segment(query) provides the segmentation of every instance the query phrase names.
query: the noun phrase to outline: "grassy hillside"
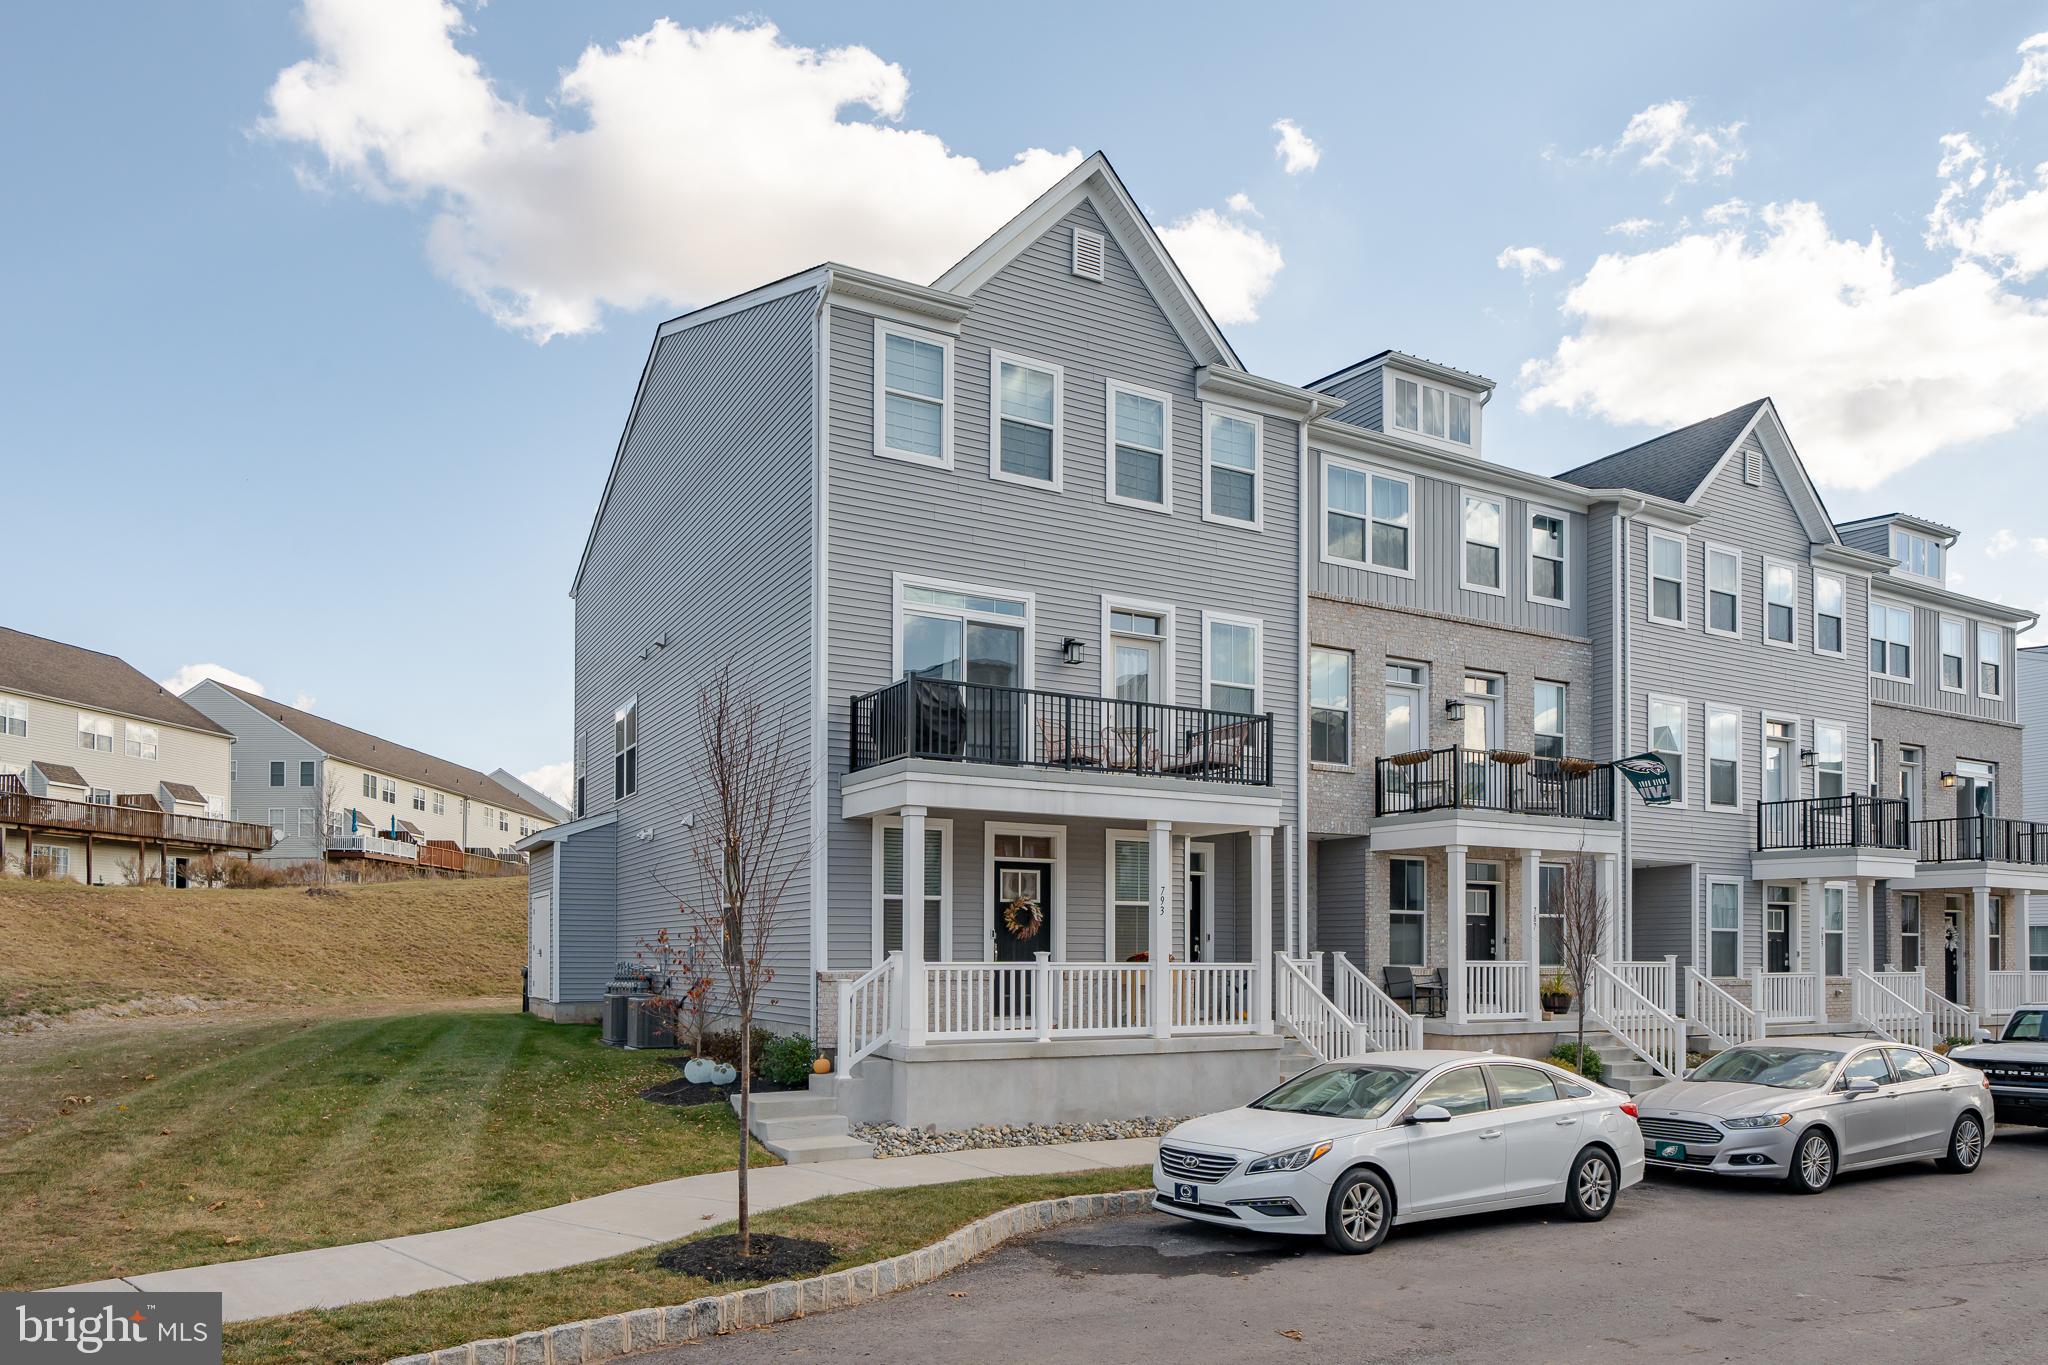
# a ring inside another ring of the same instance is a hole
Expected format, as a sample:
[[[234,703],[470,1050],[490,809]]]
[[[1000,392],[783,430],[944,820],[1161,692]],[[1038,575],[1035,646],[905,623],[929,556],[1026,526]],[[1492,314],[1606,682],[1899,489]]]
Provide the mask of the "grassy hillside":
[[[516,995],[525,952],[526,881],[523,877],[472,880],[424,880],[351,887],[172,891],[156,887],[98,887],[0,879],[0,1032],[51,1015],[109,1006],[149,1009],[187,997],[204,1002],[298,1003],[370,999],[450,999]]]

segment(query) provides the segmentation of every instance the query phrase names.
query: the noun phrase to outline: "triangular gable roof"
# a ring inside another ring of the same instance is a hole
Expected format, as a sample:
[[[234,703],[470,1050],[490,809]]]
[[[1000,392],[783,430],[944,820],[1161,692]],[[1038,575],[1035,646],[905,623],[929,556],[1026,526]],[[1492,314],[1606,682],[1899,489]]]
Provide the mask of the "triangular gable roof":
[[[1082,162],[932,283],[932,288],[969,296],[1082,202],[1091,202],[1110,233],[1143,279],[1199,364],[1220,364],[1243,371],[1244,366],[1103,153],[1097,151]]]

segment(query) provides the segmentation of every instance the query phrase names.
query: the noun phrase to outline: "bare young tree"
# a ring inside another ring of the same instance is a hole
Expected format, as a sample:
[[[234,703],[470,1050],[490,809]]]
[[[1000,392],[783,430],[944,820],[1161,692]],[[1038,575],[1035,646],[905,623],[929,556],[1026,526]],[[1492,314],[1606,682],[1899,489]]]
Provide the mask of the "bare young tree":
[[[345,787],[344,780],[333,768],[329,761],[323,759],[318,762],[315,796],[319,806],[316,811],[315,847],[311,874],[314,885],[325,885],[330,879],[330,861],[327,855],[329,841],[334,833],[341,809],[341,800]]]
[[[1587,998],[1595,973],[1595,964],[1607,940],[1610,911],[1593,859],[1582,852],[1565,863],[1557,895],[1561,964],[1575,997],[1579,1065],[1584,1066]]]
[[[659,930],[653,939],[642,939],[635,958],[654,981],[654,994],[643,1007],[667,1023],[677,1041],[694,1058],[703,1056],[703,1041],[714,1011],[716,956],[704,924],[694,923],[685,931]]]
[[[723,1002],[736,1016],[739,1039],[740,1128],[737,1189],[739,1255],[750,1256],[749,1147],[753,1023],[776,973],[768,960],[801,850],[791,846],[789,822],[800,804],[803,774],[799,752],[791,742],[797,717],[771,714],[754,684],[725,665],[698,691],[691,776],[700,805],[694,816],[689,887],[681,898],[684,916],[703,930],[722,978]]]

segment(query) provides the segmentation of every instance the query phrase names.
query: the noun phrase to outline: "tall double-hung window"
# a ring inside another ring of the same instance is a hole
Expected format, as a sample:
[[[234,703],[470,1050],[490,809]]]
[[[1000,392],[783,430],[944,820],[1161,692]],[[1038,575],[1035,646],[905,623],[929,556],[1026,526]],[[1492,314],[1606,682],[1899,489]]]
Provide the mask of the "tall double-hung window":
[[[1685,541],[1679,537],[1652,530],[1647,533],[1648,568],[1647,585],[1649,618],[1654,621],[1683,625],[1685,620]]]
[[[1791,646],[1795,644],[1796,600],[1796,573],[1789,564],[1766,560],[1763,567],[1765,639],[1767,643]]]
[[[1348,765],[1351,760],[1351,680],[1352,654],[1344,650],[1315,647],[1310,650],[1311,756],[1313,762],[1334,765]]]
[[[1463,547],[1462,585],[1465,589],[1497,593],[1503,590],[1503,544],[1505,524],[1503,500],[1490,495],[1466,493],[1462,501]]]
[[[2001,698],[2003,694],[2003,642],[2000,630],[1995,626],[1979,625],[1977,629],[1978,694],[1986,698]]]
[[[1940,619],[1940,686],[1943,690],[1960,692],[1964,690],[1967,665],[1966,624],[1960,619],[1945,617]]]
[[[1166,395],[1110,380],[1107,387],[1110,444],[1108,500],[1158,510],[1171,510],[1171,399]]]
[[[876,399],[875,428],[878,453],[945,466],[952,464],[948,405],[952,364],[950,339],[880,321],[876,325]]]
[[[1211,709],[1257,715],[1261,697],[1261,625],[1257,621],[1211,614],[1205,620],[1204,670],[1206,703]]]
[[[1685,760],[1687,719],[1685,702],[1676,698],[1650,697],[1647,706],[1647,721],[1651,750],[1664,760],[1670,772],[1673,805],[1685,805]]]
[[[638,771],[637,760],[638,707],[637,699],[628,701],[614,712],[614,756],[615,800],[621,800],[636,793]]]
[[[1872,674],[1909,681],[1913,678],[1912,657],[1913,613],[1909,608],[1873,601],[1870,607],[1870,670]]]
[[[1059,489],[1061,481],[1062,372],[1056,367],[997,352],[991,352],[993,457],[991,474],[998,479]]]
[[[1529,517],[1529,596],[1532,601],[1563,605],[1567,599],[1566,576],[1566,552],[1567,524],[1564,514],[1540,510],[1531,510]]]
[[[1705,550],[1707,605],[1706,629],[1712,633],[1734,636],[1740,632],[1741,575],[1741,557],[1738,551],[1709,544]]]
[[[1838,577],[1817,573],[1814,577],[1814,650],[1818,653],[1841,655],[1844,651],[1846,609],[1844,580]]]
[[[1206,473],[1204,515],[1210,520],[1240,523],[1257,529],[1261,522],[1260,487],[1262,420],[1256,415],[1235,410],[1211,407],[1205,411],[1204,440]]]

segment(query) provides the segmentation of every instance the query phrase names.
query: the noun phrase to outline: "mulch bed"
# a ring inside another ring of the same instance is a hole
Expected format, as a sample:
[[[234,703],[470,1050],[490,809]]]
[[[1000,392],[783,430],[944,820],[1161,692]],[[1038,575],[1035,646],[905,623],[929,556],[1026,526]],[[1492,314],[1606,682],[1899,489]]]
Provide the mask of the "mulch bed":
[[[751,1238],[752,1255],[740,1257],[738,1235],[723,1235],[683,1243],[660,1252],[655,1259],[659,1267],[712,1282],[784,1280],[807,1278],[823,1271],[836,1259],[833,1247],[813,1240],[755,1232]]]
[[[659,1083],[640,1092],[640,1099],[670,1107],[690,1107],[710,1103],[722,1103],[738,1093],[738,1082],[723,1086],[693,1082],[679,1074],[673,1079]],[[756,1076],[750,1088],[755,1095],[807,1088],[807,1081],[792,1085],[772,1082]],[[690,1060],[684,1057],[664,1058],[679,1071]]]

